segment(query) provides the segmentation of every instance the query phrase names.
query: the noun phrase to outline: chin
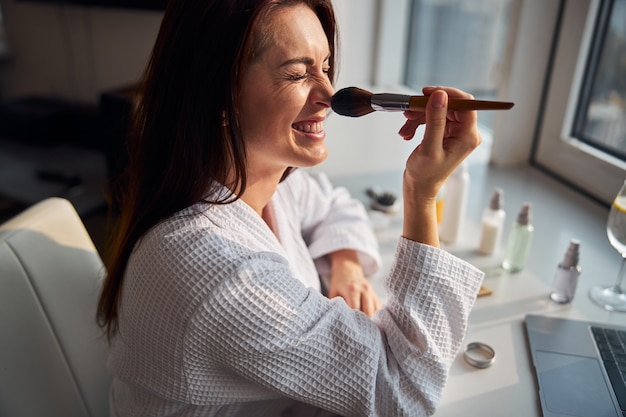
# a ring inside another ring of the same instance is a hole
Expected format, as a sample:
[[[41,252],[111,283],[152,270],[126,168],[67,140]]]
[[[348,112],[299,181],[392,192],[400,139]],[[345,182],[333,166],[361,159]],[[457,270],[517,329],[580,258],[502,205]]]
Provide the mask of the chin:
[[[311,159],[311,164],[308,166],[315,166],[320,164],[326,160],[328,156],[328,153],[326,149],[323,153],[312,158]]]
[[[291,165],[291,166],[301,168],[307,168],[316,166],[320,164],[326,160],[327,159],[327,155],[322,156],[324,157],[302,159],[296,164]]]

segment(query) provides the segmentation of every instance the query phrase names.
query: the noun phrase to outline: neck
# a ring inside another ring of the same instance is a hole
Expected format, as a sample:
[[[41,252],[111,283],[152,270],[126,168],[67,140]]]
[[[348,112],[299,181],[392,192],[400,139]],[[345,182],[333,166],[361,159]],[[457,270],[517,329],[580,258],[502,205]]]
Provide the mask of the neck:
[[[274,194],[282,176],[282,171],[281,173],[272,175],[257,176],[249,175],[246,189],[240,197],[242,201],[243,201],[251,207],[262,217],[263,210],[267,205]]]

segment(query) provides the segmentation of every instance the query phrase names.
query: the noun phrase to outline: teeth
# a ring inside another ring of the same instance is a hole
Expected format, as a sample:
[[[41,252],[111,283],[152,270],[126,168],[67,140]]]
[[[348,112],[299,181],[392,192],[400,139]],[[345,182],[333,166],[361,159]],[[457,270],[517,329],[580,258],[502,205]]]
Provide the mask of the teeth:
[[[300,123],[291,125],[294,129],[307,133],[318,133],[322,131],[323,129],[323,124],[320,122],[304,122]]]

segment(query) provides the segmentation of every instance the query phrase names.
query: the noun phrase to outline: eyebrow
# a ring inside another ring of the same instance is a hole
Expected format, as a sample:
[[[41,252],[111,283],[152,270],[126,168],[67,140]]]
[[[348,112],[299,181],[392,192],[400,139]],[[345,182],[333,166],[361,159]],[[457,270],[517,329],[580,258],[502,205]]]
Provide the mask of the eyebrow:
[[[306,57],[298,57],[300,58],[296,58],[290,59],[284,62],[280,65],[282,67],[291,65],[296,64],[304,64],[309,66],[314,64],[314,60],[312,58]],[[323,62],[327,62],[330,58],[330,54],[325,57],[325,58]]]

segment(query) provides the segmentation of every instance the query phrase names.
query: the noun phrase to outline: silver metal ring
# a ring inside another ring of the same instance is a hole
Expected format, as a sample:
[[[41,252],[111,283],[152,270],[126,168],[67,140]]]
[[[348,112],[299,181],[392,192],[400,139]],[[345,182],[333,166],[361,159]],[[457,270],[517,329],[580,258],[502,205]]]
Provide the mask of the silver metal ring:
[[[474,367],[479,368],[486,368],[490,366],[494,363],[495,359],[495,350],[488,345],[480,342],[472,342],[466,346],[464,353],[464,357],[467,363]]]

